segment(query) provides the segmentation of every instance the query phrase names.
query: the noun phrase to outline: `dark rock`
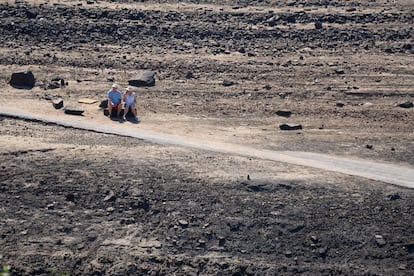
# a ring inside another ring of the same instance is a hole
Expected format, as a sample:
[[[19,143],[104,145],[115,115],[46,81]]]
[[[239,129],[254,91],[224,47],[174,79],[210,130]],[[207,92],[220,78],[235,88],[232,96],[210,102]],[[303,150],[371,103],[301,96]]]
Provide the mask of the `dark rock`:
[[[155,84],[155,77],[153,72],[149,70],[143,70],[139,72],[138,72],[136,76],[128,81],[128,84],[132,86],[141,87],[154,86]]]
[[[17,72],[12,74],[10,82],[9,81],[10,85],[16,88],[33,88],[35,84],[35,78],[32,72],[30,71],[25,71],[23,72]]]
[[[101,102],[99,106],[101,108],[108,108],[108,100],[106,99],[102,101]]]
[[[146,211],[148,211],[150,208],[150,204],[148,200],[145,199],[141,201],[138,204],[138,208],[142,209]]]
[[[414,253],[414,241],[410,243],[409,243],[404,246],[409,253]]]
[[[373,145],[369,144],[367,144],[366,147],[368,149],[373,149]]]
[[[186,78],[188,79],[192,79],[193,77],[193,73],[190,71],[189,70],[186,74]]]
[[[82,115],[84,111],[85,110],[77,108],[69,107],[65,107],[64,113],[66,114],[75,115]]]
[[[32,10],[26,10],[26,17],[30,19],[35,19],[38,15],[36,11]]]
[[[287,110],[278,110],[277,112],[276,110],[276,115],[283,117],[290,117],[292,113],[291,111]]]
[[[392,194],[388,195],[389,200],[396,200],[401,199],[401,196],[397,193]]]
[[[62,108],[64,103],[63,104],[63,99],[61,98],[56,98],[58,99],[54,99],[53,98],[52,103],[55,109],[60,109]]]
[[[342,102],[337,102],[336,105],[338,107],[343,107],[346,105]]]
[[[344,69],[338,68],[340,69],[336,69],[335,72],[340,75],[346,74],[345,73]]]
[[[70,193],[66,195],[65,198],[66,201],[74,202],[75,200],[75,195],[72,193]]]
[[[404,108],[410,108],[414,107],[414,104],[412,102],[408,101],[403,103],[402,103],[398,105],[399,107]]]
[[[300,224],[296,225],[295,225],[289,228],[289,232],[294,233],[301,231],[305,226],[306,225]]]
[[[223,86],[227,86],[225,87],[231,86],[235,84],[233,81],[229,80],[223,80]]]
[[[320,257],[326,257],[328,250],[328,248],[327,247],[323,247],[319,249],[318,252],[318,253]]]
[[[302,129],[302,125],[298,124],[284,123],[285,124],[280,124],[279,127],[281,130],[300,130]]]
[[[322,21],[318,21],[316,22],[315,23],[315,29],[322,29],[323,28],[323,24]]]
[[[46,89],[56,89],[61,87],[60,82],[61,81],[54,81],[50,82],[47,86]]]

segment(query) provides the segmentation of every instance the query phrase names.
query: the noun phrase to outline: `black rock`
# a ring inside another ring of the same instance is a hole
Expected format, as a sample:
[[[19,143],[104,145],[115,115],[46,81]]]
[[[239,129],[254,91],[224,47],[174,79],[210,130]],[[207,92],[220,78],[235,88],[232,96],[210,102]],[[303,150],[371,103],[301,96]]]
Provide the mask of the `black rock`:
[[[292,113],[291,111],[285,110],[278,110],[277,112],[276,110],[276,115],[284,117],[290,117]]]
[[[63,100],[62,98],[59,98],[52,100],[53,105],[55,109],[61,109],[63,106]]]
[[[392,194],[388,195],[389,200],[396,200],[401,199],[401,196],[397,193]]]
[[[224,85],[222,86],[227,86],[225,87],[230,86],[234,85],[234,82],[230,80],[224,80],[222,84]]]
[[[128,84],[132,86],[140,87],[153,86],[155,85],[155,79],[154,74],[152,71],[148,70],[144,70],[139,72],[138,72],[136,76],[128,81]]]
[[[318,21],[316,22],[315,23],[315,29],[322,29],[323,28],[323,24],[322,21]]]
[[[82,115],[84,111],[83,109],[76,108],[70,107],[66,107],[64,111],[65,114],[76,115]]]
[[[340,75],[345,74],[345,73],[344,69],[336,69],[335,72]]]
[[[12,74],[10,82],[9,81],[10,85],[16,88],[33,88],[35,84],[35,78],[32,72],[30,71],[25,71],[23,72],[17,72]]]
[[[281,130],[300,130],[302,129],[302,125],[298,124],[284,123],[285,124],[280,124],[279,127]]]
[[[414,107],[414,104],[412,102],[408,101],[403,103],[402,103],[398,105],[399,107],[404,108],[410,108]]]

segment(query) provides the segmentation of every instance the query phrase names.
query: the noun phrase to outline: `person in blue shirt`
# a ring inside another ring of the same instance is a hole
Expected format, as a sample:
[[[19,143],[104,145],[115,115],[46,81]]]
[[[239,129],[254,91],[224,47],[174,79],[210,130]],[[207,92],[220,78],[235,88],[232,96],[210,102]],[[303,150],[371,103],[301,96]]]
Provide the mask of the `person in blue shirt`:
[[[118,90],[118,86],[117,84],[113,84],[111,90],[110,89],[107,93],[108,101],[108,108],[109,114],[108,116],[110,117],[112,113],[112,110],[115,109],[117,110],[117,115],[119,118],[122,107],[122,93]]]

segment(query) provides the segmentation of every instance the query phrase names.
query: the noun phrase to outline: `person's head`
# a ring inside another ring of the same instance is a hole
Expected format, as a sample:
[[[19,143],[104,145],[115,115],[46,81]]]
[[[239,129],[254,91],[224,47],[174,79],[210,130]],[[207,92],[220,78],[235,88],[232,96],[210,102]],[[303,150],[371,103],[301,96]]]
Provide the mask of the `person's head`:
[[[129,94],[133,91],[132,90],[129,86],[127,87],[126,87],[125,91],[127,91],[125,92]]]
[[[112,86],[112,90],[114,91],[118,90],[118,85],[114,83]]]

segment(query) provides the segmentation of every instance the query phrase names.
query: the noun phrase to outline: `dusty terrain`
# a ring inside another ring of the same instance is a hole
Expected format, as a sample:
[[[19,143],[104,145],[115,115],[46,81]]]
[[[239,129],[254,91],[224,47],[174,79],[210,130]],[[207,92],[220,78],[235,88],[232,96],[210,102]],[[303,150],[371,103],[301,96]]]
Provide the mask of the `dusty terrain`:
[[[391,163],[412,168],[414,164],[414,108],[401,108],[399,104],[414,101],[414,52],[413,39],[414,5],[411,1],[141,1],[0,1],[0,84],[0,105],[22,111],[59,117],[71,116],[53,108],[50,100],[60,96],[66,105],[84,108],[84,115],[72,119],[130,128],[138,128],[200,139],[244,145],[262,149],[316,152]],[[412,275],[414,271],[414,190],[362,178],[282,163],[151,143],[147,141],[75,129],[3,116],[0,120],[0,264],[9,266],[12,275],[134,275],[139,274],[264,275]],[[141,69],[153,70],[156,77],[155,87],[137,87],[139,124],[105,118],[99,104],[114,81],[122,87]],[[33,89],[16,89],[9,85],[11,73],[30,69],[37,78]],[[286,122],[302,124],[303,130],[281,131],[279,125]],[[52,90],[53,78],[63,78],[67,85]],[[95,99],[97,104],[79,104],[79,98]],[[277,116],[279,110],[292,111],[290,118]]]

